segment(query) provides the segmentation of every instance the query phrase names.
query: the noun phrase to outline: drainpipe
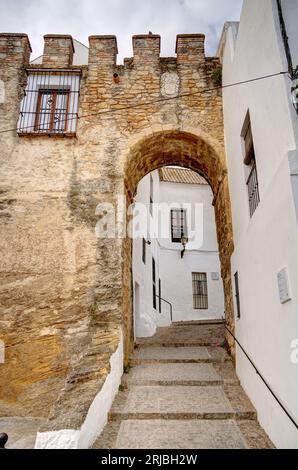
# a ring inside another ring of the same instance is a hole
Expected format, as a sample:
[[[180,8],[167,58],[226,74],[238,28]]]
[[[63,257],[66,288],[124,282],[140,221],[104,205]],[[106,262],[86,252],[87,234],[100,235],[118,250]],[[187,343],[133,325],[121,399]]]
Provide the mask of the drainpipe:
[[[298,114],[298,65],[294,69],[293,63],[292,56],[290,48],[288,35],[283,13],[281,0],[276,0],[277,4],[278,14],[281,32],[286,57],[288,66],[288,70],[290,78],[292,82],[291,92],[293,104],[297,114]]]
[[[283,14],[281,0],[276,0],[277,2],[277,6],[280,25],[283,42],[286,56],[288,65],[288,68],[289,74],[292,80],[294,77],[294,71],[291,52],[289,44],[289,40]]]

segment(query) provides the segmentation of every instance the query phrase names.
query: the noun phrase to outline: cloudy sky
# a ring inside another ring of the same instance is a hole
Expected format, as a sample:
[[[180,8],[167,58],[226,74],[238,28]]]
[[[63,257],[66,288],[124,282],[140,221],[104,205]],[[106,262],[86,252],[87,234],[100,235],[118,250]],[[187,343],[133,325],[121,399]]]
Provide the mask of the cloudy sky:
[[[220,33],[224,22],[230,20],[238,20],[240,15],[242,0],[0,0],[0,32],[23,32],[29,35],[33,51],[31,58],[35,58],[42,53],[43,43],[42,36],[47,33],[58,33],[69,34],[88,46],[88,36],[92,34],[113,34],[117,36],[119,54],[118,62],[122,63],[123,57],[132,57],[131,38],[132,34],[142,34],[151,31],[162,36],[161,44],[163,56],[174,56],[175,38],[177,33],[206,33],[206,52],[211,55],[215,52]]]

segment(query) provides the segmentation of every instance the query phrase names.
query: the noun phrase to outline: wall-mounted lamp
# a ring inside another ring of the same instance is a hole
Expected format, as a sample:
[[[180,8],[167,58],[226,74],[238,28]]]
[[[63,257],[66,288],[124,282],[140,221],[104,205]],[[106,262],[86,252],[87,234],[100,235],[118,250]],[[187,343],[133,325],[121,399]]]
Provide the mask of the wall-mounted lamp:
[[[186,246],[188,242],[188,238],[182,234],[181,239],[181,243],[183,247],[183,249],[181,251],[181,260],[183,257],[185,252]]]

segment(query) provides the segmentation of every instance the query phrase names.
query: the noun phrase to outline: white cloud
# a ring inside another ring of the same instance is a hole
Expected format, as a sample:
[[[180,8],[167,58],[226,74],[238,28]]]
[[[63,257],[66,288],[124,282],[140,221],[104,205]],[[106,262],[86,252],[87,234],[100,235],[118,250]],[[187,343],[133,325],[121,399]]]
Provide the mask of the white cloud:
[[[0,30],[8,32],[25,32],[29,35],[33,50],[32,58],[42,53],[43,44],[42,35],[49,33],[60,33],[69,34],[87,45],[89,34],[115,34],[117,37],[119,53],[118,61],[122,61],[124,57],[132,56],[131,35],[151,32],[162,35],[162,56],[174,56],[176,35],[180,33],[206,33],[206,50],[208,54],[214,54],[220,32],[225,21],[239,19],[242,0],[78,0],[0,0],[1,15],[0,22]]]

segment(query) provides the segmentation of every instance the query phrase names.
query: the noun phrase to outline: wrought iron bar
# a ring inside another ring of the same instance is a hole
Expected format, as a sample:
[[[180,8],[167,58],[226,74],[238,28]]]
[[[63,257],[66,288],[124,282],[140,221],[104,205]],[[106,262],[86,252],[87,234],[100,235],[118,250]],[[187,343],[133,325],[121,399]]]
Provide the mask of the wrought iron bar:
[[[27,84],[21,106],[18,124],[18,130],[19,134],[44,134],[48,135],[57,134],[74,134],[78,117],[81,69],[41,69],[33,68],[31,69],[26,69],[27,77]]]
[[[228,332],[233,338],[240,348],[255,370],[257,374],[265,385],[266,387],[274,398],[285,413],[295,427],[297,429],[298,429],[298,425],[292,415],[287,409],[280,399],[278,398],[277,394],[273,391],[271,387],[263,376],[250,357],[238,340],[228,327],[227,328],[226,322],[223,318],[222,321],[225,328]]]
[[[259,190],[257,172],[256,166],[254,163],[253,166],[249,175],[247,182],[248,194],[249,201],[250,217],[251,215],[251,218],[260,202]]]
[[[170,313],[171,323],[173,320],[173,308],[171,303],[160,296],[156,294],[156,296],[159,300],[164,302],[170,306]]]

